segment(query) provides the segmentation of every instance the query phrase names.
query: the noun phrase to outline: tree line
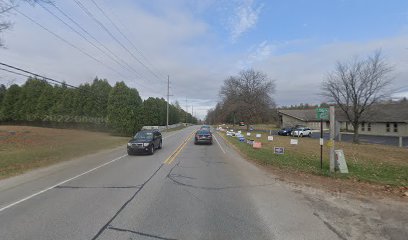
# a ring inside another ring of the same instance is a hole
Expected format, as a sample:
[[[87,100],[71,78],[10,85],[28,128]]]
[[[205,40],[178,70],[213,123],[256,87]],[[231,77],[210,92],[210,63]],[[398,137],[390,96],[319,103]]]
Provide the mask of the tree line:
[[[71,88],[65,85],[53,85],[44,80],[30,77],[21,85],[14,84],[8,87],[0,84],[0,122],[10,124],[30,124],[50,126],[94,128],[100,130],[106,130],[121,135],[131,135],[140,130],[142,126],[147,125],[161,126],[166,125],[167,103],[163,98],[149,98],[142,100],[137,89],[128,87],[124,82],[117,82],[112,87],[107,80],[95,78],[91,84],[85,83],[76,88]],[[197,119],[182,109],[176,101],[174,104],[169,104],[169,125],[182,122],[197,123]]]

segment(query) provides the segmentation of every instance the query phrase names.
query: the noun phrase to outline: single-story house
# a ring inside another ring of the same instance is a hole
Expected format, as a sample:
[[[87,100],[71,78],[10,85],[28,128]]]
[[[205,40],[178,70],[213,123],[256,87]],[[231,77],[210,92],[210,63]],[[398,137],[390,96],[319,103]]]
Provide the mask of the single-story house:
[[[379,104],[371,108],[371,110],[364,116],[360,125],[359,126],[359,134],[388,136],[408,136],[408,103],[386,103],[382,104]],[[320,129],[320,122],[317,118],[315,109],[295,110],[285,110],[283,109],[278,111],[281,126],[286,127],[298,125],[304,125],[314,129]],[[336,122],[338,122],[340,129],[344,131],[352,131],[353,127],[342,110],[336,107]],[[324,121],[323,128],[328,129],[330,125],[329,121]]]

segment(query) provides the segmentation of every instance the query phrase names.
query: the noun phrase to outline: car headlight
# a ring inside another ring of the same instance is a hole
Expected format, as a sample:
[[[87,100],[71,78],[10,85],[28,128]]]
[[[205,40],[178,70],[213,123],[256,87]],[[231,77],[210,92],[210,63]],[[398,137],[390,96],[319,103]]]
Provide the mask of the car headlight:
[[[145,147],[149,146],[150,143],[143,143],[144,148]]]
[[[133,144],[131,143],[127,143],[128,146],[131,146]]]

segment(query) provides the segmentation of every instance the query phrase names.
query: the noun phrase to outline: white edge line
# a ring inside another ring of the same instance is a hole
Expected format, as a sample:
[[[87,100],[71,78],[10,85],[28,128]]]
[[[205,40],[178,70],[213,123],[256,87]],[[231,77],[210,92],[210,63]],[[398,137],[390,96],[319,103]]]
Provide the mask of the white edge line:
[[[223,152],[225,155],[226,152],[225,151],[218,140],[214,134],[214,138],[218,144],[220,148]]]
[[[58,186],[66,183],[73,180],[78,178],[84,175],[94,171],[100,168],[110,164],[117,161],[126,156],[129,156],[126,154],[122,156],[121,156],[103,164],[93,168],[80,174],[68,179],[58,183],[52,186],[47,188],[28,196],[17,201],[0,208],[0,212],[1,212],[11,207],[30,199],[34,197],[50,190]],[[168,138],[178,133],[179,132],[177,132],[163,138],[164,139]]]
[[[122,156],[121,156],[103,164],[93,168],[87,171],[68,179],[58,183],[52,186],[42,190],[38,192],[19,200],[4,207],[0,208],[0,212],[1,212],[7,209],[20,203],[30,199],[34,197],[52,189],[58,186],[66,183],[96,170],[107,165],[119,160],[124,157],[128,155],[127,154]]]

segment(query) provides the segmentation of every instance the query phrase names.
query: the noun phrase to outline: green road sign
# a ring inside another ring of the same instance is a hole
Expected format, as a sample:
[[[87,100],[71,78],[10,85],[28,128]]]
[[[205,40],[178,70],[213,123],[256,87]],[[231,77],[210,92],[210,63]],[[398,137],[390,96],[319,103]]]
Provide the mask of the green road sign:
[[[318,120],[328,120],[329,118],[329,109],[327,108],[316,108],[316,116]]]

